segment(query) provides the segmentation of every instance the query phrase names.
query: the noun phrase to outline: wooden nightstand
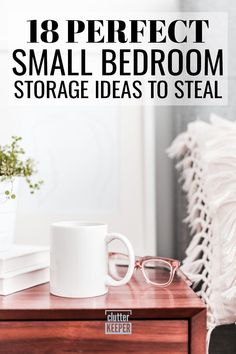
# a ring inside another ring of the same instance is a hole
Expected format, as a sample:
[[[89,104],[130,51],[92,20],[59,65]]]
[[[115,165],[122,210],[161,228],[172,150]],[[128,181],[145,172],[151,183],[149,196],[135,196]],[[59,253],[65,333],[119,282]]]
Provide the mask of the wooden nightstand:
[[[176,276],[172,285],[167,288],[159,288],[146,284],[141,274],[137,271],[129,285],[110,288],[108,295],[87,299],[67,299],[49,295],[49,285],[45,284],[15,294],[0,298],[0,353],[7,354],[13,353],[24,354],[96,353],[125,353],[129,352],[142,353],[184,353],[205,354],[206,322],[206,310],[204,305],[201,301],[182,279]],[[132,325],[132,334],[125,335],[113,334],[105,334],[105,326],[106,318],[105,313],[106,309],[119,310],[133,310],[130,318]]]

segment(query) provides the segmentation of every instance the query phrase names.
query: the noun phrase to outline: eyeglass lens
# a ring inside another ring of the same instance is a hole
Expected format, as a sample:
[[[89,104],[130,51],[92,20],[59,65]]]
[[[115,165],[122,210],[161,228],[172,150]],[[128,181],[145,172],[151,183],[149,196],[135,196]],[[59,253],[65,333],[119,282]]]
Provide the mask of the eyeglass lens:
[[[158,285],[164,285],[169,282],[169,281],[171,277],[171,267],[169,263],[161,260],[148,260],[143,263],[143,271],[147,279],[153,283],[154,283]]]

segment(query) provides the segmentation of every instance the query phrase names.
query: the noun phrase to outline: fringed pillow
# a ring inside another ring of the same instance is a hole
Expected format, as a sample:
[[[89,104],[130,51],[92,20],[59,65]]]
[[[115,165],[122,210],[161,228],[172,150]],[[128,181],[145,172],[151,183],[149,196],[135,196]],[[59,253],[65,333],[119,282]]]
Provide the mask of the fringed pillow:
[[[193,282],[193,286],[197,293],[205,302],[208,308],[208,323],[209,335],[214,327],[221,324],[228,324],[236,321],[236,123],[225,120],[211,114],[210,123],[196,121],[188,125],[187,131],[177,137],[172,144],[168,151],[170,157],[179,159],[177,166],[181,173],[181,179],[183,183],[183,190],[187,193],[188,207],[186,221],[189,225],[193,236],[186,252],[186,257],[183,263],[182,269]]]

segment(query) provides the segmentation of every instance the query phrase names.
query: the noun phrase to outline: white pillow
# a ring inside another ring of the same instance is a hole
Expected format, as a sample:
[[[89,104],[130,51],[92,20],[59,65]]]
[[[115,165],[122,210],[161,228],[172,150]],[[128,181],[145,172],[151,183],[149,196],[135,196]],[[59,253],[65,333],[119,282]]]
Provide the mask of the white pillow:
[[[210,332],[216,325],[232,323],[236,321],[236,123],[228,121],[212,114],[210,118],[210,123],[206,123],[199,120],[189,124],[186,132],[177,137],[168,150],[169,157],[179,157],[180,161],[177,166],[181,171],[183,182],[183,188],[187,194],[188,204],[188,216],[186,220],[189,224],[193,237],[186,251],[186,257],[182,269],[193,282],[194,287],[206,303],[208,308],[208,328]]]

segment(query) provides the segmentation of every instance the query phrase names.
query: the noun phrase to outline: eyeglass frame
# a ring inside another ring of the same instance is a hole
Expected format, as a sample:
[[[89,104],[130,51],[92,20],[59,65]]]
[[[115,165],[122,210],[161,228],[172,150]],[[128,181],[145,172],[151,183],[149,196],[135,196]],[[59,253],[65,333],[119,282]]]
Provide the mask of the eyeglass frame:
[[[188,286],[191,286],[192,284],[191,280],[184,274],[180,268],[181,263],[178,260],[170,258],[153,256],[147,256],[141,257],[137,256],[135,261],[134,270],[140,269],[147,283],[160,287],[168,287],[173,281],[174,277],[178,270],[178,275],[186,282]],[[169,281],[163,284],[152,282],[146,275],[143,267],[145,263],[146,262],[151,260],[157,261],[161,261],[169,266],[171,270],[170,275]],[[119,255],[127,257],[127,255],[119,252],[109,252],[109,257],[115,256]]]

